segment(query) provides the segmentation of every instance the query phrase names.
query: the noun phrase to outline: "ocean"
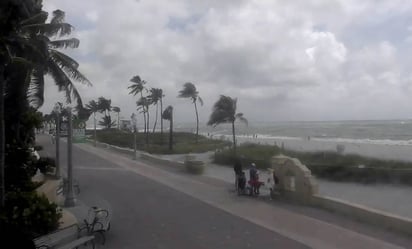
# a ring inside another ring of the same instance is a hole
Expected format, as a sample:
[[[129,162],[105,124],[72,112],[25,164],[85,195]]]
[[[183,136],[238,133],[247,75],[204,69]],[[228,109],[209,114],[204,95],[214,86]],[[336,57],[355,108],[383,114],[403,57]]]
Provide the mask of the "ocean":
[[[408,161],[412,161],[412,120],[375,120],[371,121],[335,121],[313,122],[250,122],[248,126],[241,123],[236,124],[237,143],[250,142],[268,144],[275,144],[290,149],[305,151],[336,151],[338,145],[343,146],[344,150],[343,152],[349,154],[358,154],[376,158]],[[207,136],[214,138],[231,140],[231,125],[227,124],[218,125],[217,127],[211,127],[200,123],[199,132]],[[179,131],[195,132],[195,123],[185,124],[176,124],[175,129]]]

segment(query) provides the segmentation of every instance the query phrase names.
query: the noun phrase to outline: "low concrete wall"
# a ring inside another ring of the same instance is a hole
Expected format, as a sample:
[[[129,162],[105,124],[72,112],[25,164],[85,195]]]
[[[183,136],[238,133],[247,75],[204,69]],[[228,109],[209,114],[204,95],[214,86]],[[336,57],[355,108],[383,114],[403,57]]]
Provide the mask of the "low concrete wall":
[[[310,170],[297,159],[281,155],[272,158],[272,167],[279,179],[279,183],[277,187],[280,196],[286,199],[297,203],[306,204],[332,211],[366,223],[412,235],[412,219],[399,216],[389,213],[339,199],[319,195],[316,180],[311,174]]]
[[[312,205],[318,207],[319,207],[351,217],[363,222],[382,227],[395,231],[404,233],[412,235],[412,219],[395,215],[393,214],[378,210],[361,205],[334,198],[323,196],[318,195],[314,195],[312,198]]]

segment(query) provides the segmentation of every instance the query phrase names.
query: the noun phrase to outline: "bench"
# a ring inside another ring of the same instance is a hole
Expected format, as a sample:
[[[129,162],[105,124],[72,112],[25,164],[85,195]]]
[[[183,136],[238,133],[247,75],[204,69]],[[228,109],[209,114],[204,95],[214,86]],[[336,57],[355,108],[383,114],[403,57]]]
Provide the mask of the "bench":
[[[66,228],[57,230],[53,232],[39,237],[34,239],[33,241],[37,249],[47,249],[51,248],[62,249],[70,249],[75,248],[79,246],[87,244],[89,242],[91,242],[93,248],[95,248],[94,240],[94,236],[90,235],[81,237],[80,234],[80,230],[79,225],[75,224]]]
[[[94,206],[89,209],[87,217],[84,220],[84,224],[80,227],[80,231],[86,231],[88,235],[94,235],[94,236],[98,234],[102,239],[102,244],[105,244],[106,237],[105,236],[105,232],[110,230],[111,213],[106,209],[104,209]]]

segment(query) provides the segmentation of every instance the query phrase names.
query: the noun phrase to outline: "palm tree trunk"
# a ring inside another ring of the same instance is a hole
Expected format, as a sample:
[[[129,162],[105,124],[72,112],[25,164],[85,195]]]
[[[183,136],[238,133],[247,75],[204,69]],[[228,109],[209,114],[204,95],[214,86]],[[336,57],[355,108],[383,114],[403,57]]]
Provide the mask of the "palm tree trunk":
[[[161,127],[161,139],[163,136],[163,118],[161,117],[160,123]],[[162,100],[162,97],[160,97],[160,110],[161,116],[163,112]]]
[[[235,128],[235,123],[233,120],[232,124],[232,128],[233,142],[233,148],[234,154],[236,157],[236,143]]]
[[[5,132],[4,111],[4,99],[5,87],[6,83],[3,76],[4,76],[4,67],[1,66],[0,69],[0,208],[3,208],[5,205]]]
[[[94,122],[94,145],[96,148],[97,142],[97,138],[96,125],[96,121],[95,114],[97,113],[93,112]]]
[[[151,133],[155,133],[156,125],[157,125],[158,115],[158,103],[156,103],[156,114],[155,121],[153,129],[153,132]]]
[[[169,137],[169,150],[172,151],[173,149],[173,111],[172,111],[170,119]]]
[[[199,124],[199,120],[197,106],[196,101],[194,101],[194,105],[195,109],[197,126],[196,127],[196,143],[198,143],[198,136]]]

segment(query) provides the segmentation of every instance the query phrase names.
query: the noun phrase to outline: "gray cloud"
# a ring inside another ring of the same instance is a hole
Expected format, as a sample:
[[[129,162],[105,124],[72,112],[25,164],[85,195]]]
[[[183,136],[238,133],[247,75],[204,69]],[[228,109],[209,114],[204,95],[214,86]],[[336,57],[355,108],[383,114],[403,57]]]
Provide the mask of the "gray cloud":
[[[102,96],[111,98],[114,105],[120,106],[126,118],[135,110],[135,99],[128,95],[127,87],[131,77],[137,74],[148,81],[150,86],[163,88],[166,95],[165,103],[175,105],[177,120],[188,121],[194,120],[192,107],[189,101],[175,98],[186,80],[195,83],[206,103],[200,110],[201,120],[206,122],[214,101],[222,94],[238,97],[239,109],[253,120],[298,120],[411,118],[407,106],[411,104],[411,75],[408,70],[411,60],[409,50],[412,23],[405,17],[412,14],[412,3],[399,0],[378,2],[370,0],[360,2],[355,0],[279,1],[194,1],[186,0],[174,1],[122,0],[118,1],[100,0],[80,1],[44,0],[45,7],[50,11],[56,8],[66,11],[68,21],[77,26],[74,35],[81,39],[81,48],[69,53],[81,63],[81,69],[93,83],[95,87],[88,89],[79,87],[86,101]],[[43,109],[47,111],[59,96],[51,86],[47,91],[47,101]],[[396,30],[391,30],[390,23],[396,23]],[[366,30],[372,34],[369,39]]]

